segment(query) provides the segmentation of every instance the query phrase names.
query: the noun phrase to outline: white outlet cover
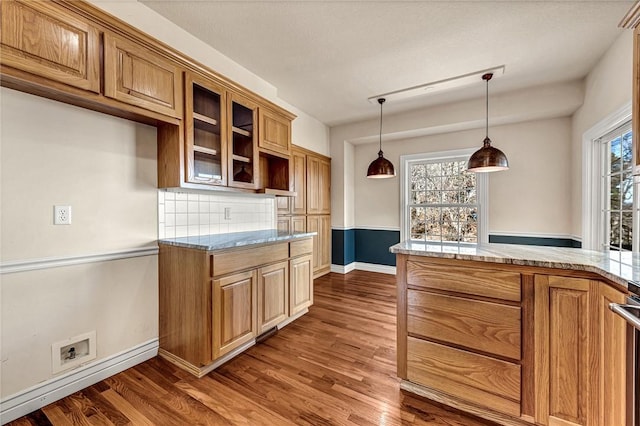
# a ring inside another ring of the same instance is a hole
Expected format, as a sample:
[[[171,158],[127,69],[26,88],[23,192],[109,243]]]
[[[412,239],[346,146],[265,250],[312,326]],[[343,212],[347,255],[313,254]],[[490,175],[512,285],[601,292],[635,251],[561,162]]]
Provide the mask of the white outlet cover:
[[[67,205],[54,205],[54,225],[71,225],[71,206]]]

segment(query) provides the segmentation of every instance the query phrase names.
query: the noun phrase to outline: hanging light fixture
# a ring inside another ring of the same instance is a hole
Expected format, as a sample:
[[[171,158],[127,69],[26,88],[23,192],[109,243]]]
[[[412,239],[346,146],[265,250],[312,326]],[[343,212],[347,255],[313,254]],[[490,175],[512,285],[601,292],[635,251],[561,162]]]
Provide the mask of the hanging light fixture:
[[[385,101],[385,98],[378,98],[378,102],[380,105],[380,124],[379,143],[379,147],[378,158],[373,161],[368,167],[367,176],[369,178],[390,178],[396,176],[394,167],[392,163],[388,160],[383,157],[382,144],[382,106]]]
[[[506,155],[500,150],[491,146],[491,141],[488,135],[488,119],[489,115],[488,108],[489,103],[488,99],[488,86],[489,80],[493,77],[493,73],[487,73],[482,76],[482,79],[486,81],[486,136],[483,142],[483,147],[473,153],[468,162],[467,170],[473,172],[489,172],[500,171],[509,169],[508,161]]]

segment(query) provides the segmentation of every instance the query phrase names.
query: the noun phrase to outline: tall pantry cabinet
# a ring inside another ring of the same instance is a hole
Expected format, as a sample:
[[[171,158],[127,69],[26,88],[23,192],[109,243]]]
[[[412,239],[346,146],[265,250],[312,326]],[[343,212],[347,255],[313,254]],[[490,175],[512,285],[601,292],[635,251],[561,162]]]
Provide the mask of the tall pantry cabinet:
[[[297,193],[295,197],[278,197],[277,201],[278,215],[278,230],[293,232],[318,232],[313,239],[313,275],[315,279],[329,272],[331,263],[331,231],[330,208],[330,183],[331,177],[330,158],[318,154],[293,145],[291,151],[291,172],[292,190]]]

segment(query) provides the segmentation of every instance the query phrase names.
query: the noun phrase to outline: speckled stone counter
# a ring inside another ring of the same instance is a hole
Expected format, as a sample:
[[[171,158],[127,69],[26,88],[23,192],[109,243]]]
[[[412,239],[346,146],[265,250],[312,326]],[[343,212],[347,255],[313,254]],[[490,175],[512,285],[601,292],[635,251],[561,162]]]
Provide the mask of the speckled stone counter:
[[[476,246],[439,243],[423,243],[404,241],[389,248],[392,253],[442,258],[479,261],[506,264],[584,271],[596,273],[627,288],[628,280],[640,281],[640,253],[622,253],[615,252],[607,253],[582,249],[504,244],[480,244]]]
[[[226,249],[245,246],[263,244],[281,241],[289,241],[298,239],[311,237],[317,234],[316,232],[294,233],[283,232],[275,229],[241,232],[218,234],[195,236],[189,237],[167,238],[158,240],[158,244],[164,244],[182,247],[211,251]]]

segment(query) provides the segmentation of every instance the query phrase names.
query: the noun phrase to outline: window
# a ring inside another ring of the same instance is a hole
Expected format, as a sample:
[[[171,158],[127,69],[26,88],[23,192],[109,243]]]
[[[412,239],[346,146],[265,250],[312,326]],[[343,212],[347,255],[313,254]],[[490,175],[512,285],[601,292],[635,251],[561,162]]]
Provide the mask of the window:
[[[486,228],[482,222],[484,205],[482,201],[486,200],[486,175],[466,172],[466,163],[473,150],[463,150],[449,152],[401,156],[402,193],[403,197],[401,238],[419,242],[439,242],[461,244],[474,244],[481,241],[486,241]]]
[[[633,183],[633,153],[631,123],[629,122],[598,139],[597,142],[600,146],[602,163],[601,168],[602,208],[600,232],[602,249],[619,252],[626,252],[634,250],[638,245],[637,237],[638,227],[634,226],[637,219],[638,202]]]

